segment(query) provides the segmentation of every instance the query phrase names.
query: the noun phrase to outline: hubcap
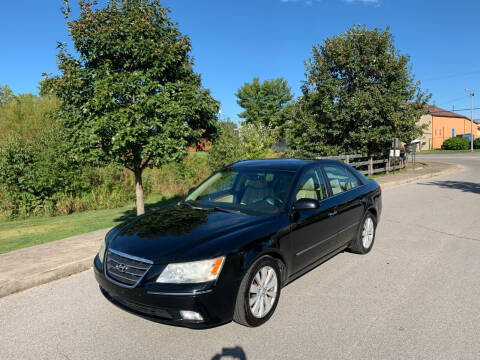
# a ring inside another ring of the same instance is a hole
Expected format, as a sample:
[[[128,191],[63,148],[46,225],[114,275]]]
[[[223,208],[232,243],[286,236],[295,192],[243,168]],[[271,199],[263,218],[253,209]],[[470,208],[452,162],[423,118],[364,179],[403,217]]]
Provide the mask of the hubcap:
[[[253,279],[249,291],[249,304],[251,312],[256,318],[262,318],[268,314],[272,308],[277,296],[278,286],[278,279],[275,270],[269,266],[263,266],[257,273]]]
[[[365,221],[363,226],[362,237],[363,248],[368,249],[371,245],[373,240],[374,234],[374,224],[372,219],[369,215]]]

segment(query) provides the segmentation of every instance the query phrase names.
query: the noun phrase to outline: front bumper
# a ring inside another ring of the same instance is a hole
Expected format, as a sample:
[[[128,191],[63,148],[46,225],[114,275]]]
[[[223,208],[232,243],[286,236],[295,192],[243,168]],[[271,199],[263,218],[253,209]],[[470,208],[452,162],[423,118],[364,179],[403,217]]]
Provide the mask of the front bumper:
[[[94,271],[96,280],[99,284],[102,294],[111,302],[117,306],[129,312],[155,322],[198,329],[214,327],[231,321],[233,317],[234,306],[238,289],[239,282],[221,278],[214,284],[202,284],[194,290],[181,291],[178,286],[167,291],[158,291],[159,284],[152,283],[147,278],[134,288],[126,288],[111,282],[104,274],[102,265],[97,256],[94,261]],[[180,310],[196,311],[204,318],[200,321],[181,319]]]

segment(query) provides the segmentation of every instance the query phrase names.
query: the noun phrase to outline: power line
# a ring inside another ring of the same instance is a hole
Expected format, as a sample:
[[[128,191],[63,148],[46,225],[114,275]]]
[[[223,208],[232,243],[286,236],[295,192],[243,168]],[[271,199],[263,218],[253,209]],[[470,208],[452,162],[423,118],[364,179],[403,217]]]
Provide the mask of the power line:
[[[420,81],[424,82],[440,80],[449,79],[453,78],[466,76],[474,74],[480,73],[480,68],[479,70],[475,70],[470,72],[464,73],[460,73],[449,75],[444,76],[440,77],[428,78]]]
[[[468,108],[466,109],[453,109],[455,110],[450,112],[465,111],[469,111],[472,109]],[[475,107],[477,108],[473,108],[473,110],[480,110],[480,107]],[[442,112],[444,111],[434,111],[431,113],[437,113]],[[449,110],[444,110],[447,111],[451,111]]]

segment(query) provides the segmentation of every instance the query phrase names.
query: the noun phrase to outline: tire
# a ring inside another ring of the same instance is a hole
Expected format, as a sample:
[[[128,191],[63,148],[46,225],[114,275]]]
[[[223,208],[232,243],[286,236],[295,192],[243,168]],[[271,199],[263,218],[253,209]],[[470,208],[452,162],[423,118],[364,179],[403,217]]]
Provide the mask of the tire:
[[[376,218],[371,212],[367,212],[363,218],[358,229],[356,238],[352,242],[348,248],[353,252],[359,254],[367,254],[372,249],[375,238],[376,226]],[[370,233],[369,239],[365,239],[365,235],[368,235]],[[366,230],[367,234],[365,234]]]
[[[256,327],[261,325],[268,321],[273,314],[279,301],[282,281],[281,273],[278,262],[273,258],[269,256],[264,256],[255,261],[250,267],[242,279],[237,296],[233,318],[235,322],[248,327]],[[255,298],[254,292],[251,292],[257,284],[259,279],[261,280],[257,290],[261,293],[259,298],[257,294],[257,302],[253,301],[251,306],[250,300]],[[270,287],[264,286],[265,275],[269,279],[266,285]],[[274,282],[273,277],[274,273],[276,281],[276,286],[273,286]],[[262,315],[262,304],[265,312]],[[261,290],[265,288],[270,291]]]

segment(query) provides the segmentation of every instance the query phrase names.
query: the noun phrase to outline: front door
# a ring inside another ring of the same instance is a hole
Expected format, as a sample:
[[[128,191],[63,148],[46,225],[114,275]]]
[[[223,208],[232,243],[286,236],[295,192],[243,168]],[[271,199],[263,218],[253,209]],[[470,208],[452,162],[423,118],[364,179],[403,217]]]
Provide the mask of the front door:
[[[364,211],[363,195],[360,188],[361,184],[354,174],[350,172],[347,168],[340,164],[332,164],[322,165],[332,193],[332,197],[337,205],[334,221],[334,226],[337,228],[338,234],[336,239],[338,247],[349,243],[357,234],[359,223],[362,218]]]
[[[292,262],[292,273],[296,273],[328,253],[334,249],[336,242],[336,230],[334,226],[334,203],[331,198],[328,198],[327,186],[319,166],[308,168],[301,176],[294,190],[295,195],[293,201],[303,198],[314,199],[320,201],[320,208],[293,212],[291,216],[292,226],[292,230],[290,236],[290,241],[291,253],[293,257]]]

